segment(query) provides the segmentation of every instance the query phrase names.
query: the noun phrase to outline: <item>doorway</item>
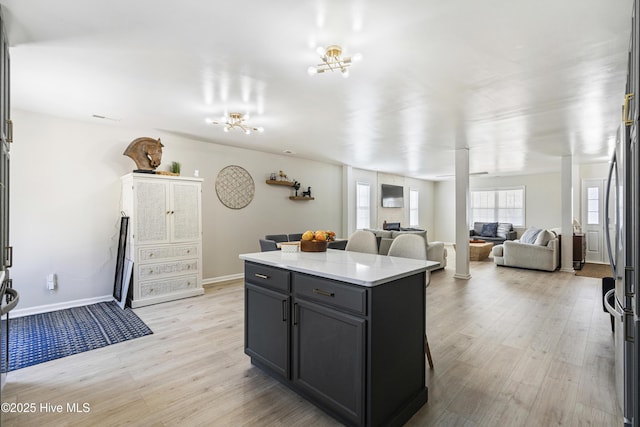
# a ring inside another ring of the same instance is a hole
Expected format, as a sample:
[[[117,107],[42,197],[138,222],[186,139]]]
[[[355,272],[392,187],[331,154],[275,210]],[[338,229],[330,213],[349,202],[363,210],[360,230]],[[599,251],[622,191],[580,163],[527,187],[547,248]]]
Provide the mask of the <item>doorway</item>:
[[[604,204],[606,179],[585,179],[582,183],[582,230],[586,244],[586,253],[585,258],[586,262],[601,263],[608,262],[608,257],[605,253],[604,246],[604,217],[605,213]]]

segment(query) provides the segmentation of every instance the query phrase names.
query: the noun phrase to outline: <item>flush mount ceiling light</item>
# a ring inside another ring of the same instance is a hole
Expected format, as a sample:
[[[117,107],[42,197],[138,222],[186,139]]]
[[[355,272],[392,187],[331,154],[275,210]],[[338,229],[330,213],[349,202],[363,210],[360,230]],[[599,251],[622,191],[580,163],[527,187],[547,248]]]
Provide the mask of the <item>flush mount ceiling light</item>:
[[[316,50],[322,61],[322,63],[309,67],[308,70],[309,75],[313,75],[326,72],[327,71],[340,71],[345,79],[349,74],[349,68],[353,62],[356,62],[360,60],[362,56],[360,54],[356,54],[352,57],[342,57],[342,47],[335,45],[331,45],[326,48],[320,47]]]
[[[249,117],[237,112],[232,112],[226,116],[222,117],[221,121],[211,121],[212,124],[220,125],[224,125],[223,131],[228,132],[233,129],[237,129],[240,130],[246,134],[251,134],[253,131],[258,132],[262,132],[265,130],[261,127],[253,127],[248,125],[244,121],[248,119]]]

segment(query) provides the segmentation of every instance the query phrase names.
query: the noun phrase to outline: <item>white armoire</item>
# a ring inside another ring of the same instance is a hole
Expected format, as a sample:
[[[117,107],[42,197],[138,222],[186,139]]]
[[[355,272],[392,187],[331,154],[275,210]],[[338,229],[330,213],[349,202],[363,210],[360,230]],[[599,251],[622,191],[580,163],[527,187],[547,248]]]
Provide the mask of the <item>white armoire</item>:
[[[132,308],[203,294],[202,279],[202,240],[201,191],[202,179],[141,173],[131,173],[122,177],[122,210],[125,215],[130,217],[127,245],[127,256],[133,263],[133,279],[130,285],[131,291],[131,304]]]

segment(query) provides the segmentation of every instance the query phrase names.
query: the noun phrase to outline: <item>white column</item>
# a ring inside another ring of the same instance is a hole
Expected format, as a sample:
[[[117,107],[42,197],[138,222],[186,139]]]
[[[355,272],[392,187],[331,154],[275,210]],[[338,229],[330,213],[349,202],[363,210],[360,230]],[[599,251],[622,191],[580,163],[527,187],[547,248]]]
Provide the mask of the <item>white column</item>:
[[[560,271],[574,273],[573,264],[573,226],[572,222],[573,216],[573,189],[572,156],[563,156],[561,159],[561,231],[562,236],[561,241],[561,252],[562,254],[560,262],[561,266]]]
[[[468,148],[456,149],[455,156],[455,197],[456,241],[456,272],[453,278],[463,279],[467,280],[471,278],[469,271],[469,234],[468,207],[469,185],[469,152]]]

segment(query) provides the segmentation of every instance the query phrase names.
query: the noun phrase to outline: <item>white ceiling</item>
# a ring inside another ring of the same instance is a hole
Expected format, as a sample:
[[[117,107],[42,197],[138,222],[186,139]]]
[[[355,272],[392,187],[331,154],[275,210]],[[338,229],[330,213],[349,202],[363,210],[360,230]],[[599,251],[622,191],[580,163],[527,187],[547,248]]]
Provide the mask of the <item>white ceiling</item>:
[[[150,129],[149,137],[157,130],[217,143],[276,153],[291,150],[296,156],[426,179],[454,173],[454,149],[469,147],[471,172],[486,171],[493,175],[559,171],[561,156],[572,155],[577,163],[606,162],[612,149],[625,90],[627,55],[631,26],[632,0],[397,0],[247,0],[243,1],[161,0],[2,0],[11,46],[13,108],[126,127]],[[309,77],[306,68],[318,62],[316,46],[340,44],[346,55],[361,53],[364,59],[352,67],[348,80],[333,72]],[[263,134],[224,133],[222,127],[205,123],[233,110],[251,114],[250,125],[265,127]]]

